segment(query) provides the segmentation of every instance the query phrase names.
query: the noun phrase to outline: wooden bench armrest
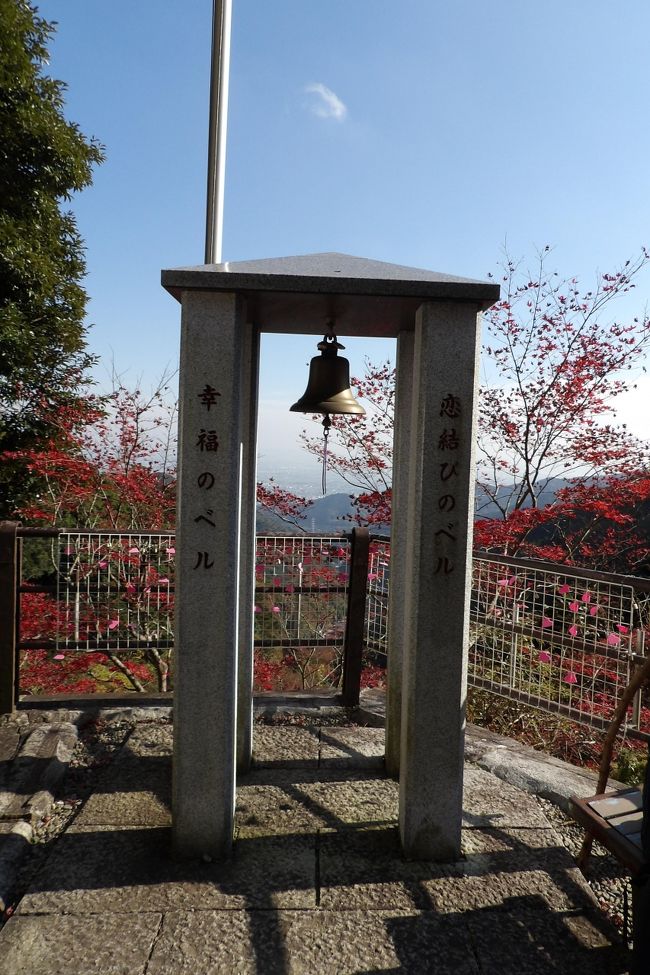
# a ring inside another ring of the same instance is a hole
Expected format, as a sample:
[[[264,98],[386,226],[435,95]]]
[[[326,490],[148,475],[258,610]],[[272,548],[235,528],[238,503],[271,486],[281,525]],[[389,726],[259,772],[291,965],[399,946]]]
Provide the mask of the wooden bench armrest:
[[[572,817],[609,851],[634,875],[638,874],[646,863],[641,843],[642,808],[640,789],[628,789],[598,795],[587,798],[571,797],[570,808]]]

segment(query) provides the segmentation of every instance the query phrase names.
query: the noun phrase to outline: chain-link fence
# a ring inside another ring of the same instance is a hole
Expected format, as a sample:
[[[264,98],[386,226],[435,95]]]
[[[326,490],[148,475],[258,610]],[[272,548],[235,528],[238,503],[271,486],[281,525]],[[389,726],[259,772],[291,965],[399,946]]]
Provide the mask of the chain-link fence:
[[[525,560],[480,556],[474,557],[470,621],[469,684],[474,685],[599,728],[609,724],[619,695],[630,679],[632,668],[643,660],[644,638],[642,603],[650,582]],[[650,733],[650,713],[639,697],[627,717],[627,731]]]
[[[170,532],[109,533],[24,529],[12,543],[21,554],[22,576],[6,572],[13,556],[5,555],[0,597],[6,618],[15,603],[20,693],[36,695],[131,692],[164,693],[173,689],[174,535]],[[634,666],[643,661],[650,602],[650,580],[609,575],[540,562],[477,554],[473,562],[468,683],[596,727],[605,727]],[[366,683],[382,683],[387,654],[390,571],[390,538],[372,535],[360,563],[351,573],[351,536],[257,536],[254,620],[256,690],[340,689],[350,621],[355,611],[363,645]],[[650,736],[650,692],[643,691],[628,714],[627,731]],[[0,683],[13,681],[13,666],[4,652]],[[352,578],[365,592],[365,599],[351,598]],[[10,552],[9,533],[2,529],[0,543]]]

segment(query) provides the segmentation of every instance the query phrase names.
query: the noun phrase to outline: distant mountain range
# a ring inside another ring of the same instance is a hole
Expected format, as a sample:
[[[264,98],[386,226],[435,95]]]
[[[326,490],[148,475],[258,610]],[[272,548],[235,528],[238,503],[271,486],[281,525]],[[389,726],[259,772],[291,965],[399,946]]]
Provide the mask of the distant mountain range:
[[[488,499],[481,487],[477,484],[475,503],[475,518],[480,519],[501,518],[501,514],[498,504]],[[538,505],[543,507],[553,502],[558,491],[568,486],[570,481],[559,478],[555,478],[550,480],[546,487],[538,496]],[[502,487],[497,494],[497,500],[506,503],[513,490],[508,487]],[[530,501],[524,503],[523,508],[531,507]]]
[[[289,523],[273,513],[258,506],[257,517],[257,534],[293,534],[304,531],[308,532],[337,534],[343,532],[349,532],[355,523],[351,520],[354,510],[351,498],[349,494],[338,493],[316,498],[313,503],[306,511],[304,517],[295,520],[295,524]]]
[[[271,512],[258,506],[257,517],[257,534],[295,534],[303,531],[323,534],[349,532],[354,525],[353,517],[354,509],[351,496],[345,493],[335,493],[315,499],[302,518],[295,519],[295,523],[288,522]],[[497,504],[489,500],[477,485],[475,513],[477,518],[493,518],[501,516]],[[540,496],[540,505],[550,504],[559,490],[568,485],[568,481],[558,478],[550,481],[546,489]],[[375,526],[373,531],[390,533],[390,526]],[[510,492],[509,488],[502,488],[501,496],[505,502]]]

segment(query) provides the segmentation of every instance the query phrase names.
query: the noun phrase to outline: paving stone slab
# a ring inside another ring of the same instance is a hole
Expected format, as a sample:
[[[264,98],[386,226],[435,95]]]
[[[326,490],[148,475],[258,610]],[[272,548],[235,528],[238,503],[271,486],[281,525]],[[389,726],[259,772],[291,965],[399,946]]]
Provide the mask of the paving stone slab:
[[[295,775],[282,776],[277,772],[273,774],[273,784],[256,782],[238,784],[236,792],[235,827],[238,836],[261,833],[314,833],[325,825],[322,817],[305,801],[301,783],[295,781]]]
[[[164,801],[156,793],[149,790],[142,790],[138,792],[95,793],[86,803],[77,820],[78,825],[91,826],[111,825],[117,828],[135,826],[167,826],[171,824],[170,800]],[[164,792],[169,793],[170,789],[166,788]]]
[[[610,943],[609,937],[612,933],[597,912],[585,913],[569,913],[549,911],[542,897],[532,892],[524,896],[514,896],[500,908],[471,911],[465,915],[468,934],[480,963],[482,972],[497,972],[501,975],[537,975],[549,973],[580,975],[625,975],[629,970],[624,945]]]
[[[340,829],[352,826],[373,826],[395,824],[398,819],[399,789],[398,783],[381,775],[363,774],[359,772],[348,777],[339,776],[336,780],[329,780],[322,774],[319,781],[301,783],[297,787],[304,800],[322,819],[324,826],[330,829]]]
[[[237,788],[236,824],[243,832],[270,829],[279,832],[299,832],[365,825],[371,826],[394,824],[398,820],[399,784],[382,774],[373,774],[372,769],[355,771],[346,766],[335,763],[328,767],[319,769],[257,769],[240,779]],[[467,827],[522,827],[548,828],[549,824],[541,808],[534,798],[524,794],[481,769],[471,768],[466,771],[463,807],[463,825]]]
[[[89,826],[93,825],[132,826],[163,826],[171,824],[171,779],[172,773],[171,758],[167,755],[139,757],[128,754],[121,755],[98,776],[96,789],[86,802],[76,820],[77,825]]]
[[[385,763],[385,735],[383,729],[364,727],[333,727],[331,728],[321,728],[320,767],[325,768],[333,767],[354,768],[383,768]]]
[[[415,911],[431,908],[430,898],[422,891],[422,884],[433,877],[461,871],[459,864],[435,864],[405,860],[402,855],[398,830],[394,828],[323,833],[319,837],[320,906],[327,910],[398,910]]]
[[[281,765],[297,767],[318,767],[320,742],[318,728],[271,727],[255,725],[253,731],[253,765],[259,767],[277,767]]]
[[[397,830],[382,830],[323,834],[319,837],[320,903],[326,909],[433,909],[441,913],[458,911],[460,905],[466,910],[500,906],[512,897],[538,893],[549,910],[559,911],[592,906],[587,886],[569,855],[552,830],[472,830],[463,830],[463,859],[447,864],[422,861],[407,861],[402,857]]]
[[[245,838],[235,843],[232,857],[224,863],[205,863],[201,861],[176,861],[171,858],[171,833],[161,828],[116,830],[110,827],[78,827],[72,826],[56,843],[51,855],[32,881],[19,906],[20,914],[93,913],[148,910],[163,912],[183,906],[190,908],[237,909],[265,907],[310,909],[315,905],[315,837],[298,835]]]
[[[366,913],[355,911],[230,912],[198,911],[193,913],[179,912],[167,915],[146,975],[222,975],[233,972],[243,975],[367,975],[371,973],[417,975],[479,975],[480,971],[463,929],[434,914],[400,911]]]
[[[286,922],[282,911],[212,911],[201,910],[192,912],[170,912],[165,917],[160,937],[154,949],[146,975],[225,975],[229,973],[257,975],[288,975],[286,952]]]
[[[464,774],[463,809],[463,826],[548,828],[549,824],[540,805],[534,797],[505,782],[489,772],[477,767],[465,765]]]
[[[369,770],[355,771],[335,767],[327,769],[295,768],[287,770],[259,769],[240,779],[237,789],[236,822],[241,833],[262,831],[295,832],[344,829],[350,827],[383,825],[397,822],[398,786],[395,782]]]
[[[2,939],[0,969],[4,975],[101,975],[143,975],[153,945],[160,927],[162,916],[151,911],[138,914],[109,913],[102,916],[16,916],[9,921],[2,931]]]
[[[117,827],[130,826],[163,826],[171,824],[171,792],[173,731],[171,725],[159,725],[142,723],[136,726],[114,759],[98,777],[95,790],[85,804],[76,821],[78,825],[90,826],[113,825]]]

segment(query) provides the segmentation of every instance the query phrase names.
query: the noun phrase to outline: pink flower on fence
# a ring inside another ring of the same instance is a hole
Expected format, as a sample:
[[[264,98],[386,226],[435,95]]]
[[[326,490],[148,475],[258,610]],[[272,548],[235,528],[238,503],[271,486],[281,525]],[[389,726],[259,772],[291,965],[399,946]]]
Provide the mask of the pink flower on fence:
[[[558,588],[558,593],[562,595],[563,595],[567,594],[570,590],[570,586],[566,583],[564,584]]]
[[[567,671],[563,677],[563,681],[568,684],[577,684],[577,677],[574,671]]]
[[[618,635],[613,633],[609,633],[607,637],[607,644],[611,646],[617,646],[621,644],[621,639]]]
[[[55,654],[53,658],[55,660],[61,660],[65,659],[65,655],[62,653],[58,653],[60,654]]]
[[[174,547],[167,547],[165,550],[166,554],[171,555],[171,556],[175,555],[176,551]]]
[[[111,619],[108,624],[108,628],[109,630],[113,630],[119,626],[119,619]]]
[[[553,620],[548,617],[543,617],[542,620],[541,624],[542,628],[549,628],[553,626]]]
[[[595,604],[590,607],[589,612],[589,613],[592,617],[597,615],[599,610],[599,605]]]
[[[133,547],[128,550],[128,554],[130,555],[139,554],[139,550],[137,547]]]
[[[629,632],[629,628],[626,625],[622,624],[617,624],[617,628],[621,634],[626,634]]]
[[[509,578],[504,578],[497,581],[497,585],[505,587],[509,587],[516,581],[514,576]]]
[[[551,663],[551,654],[546,651],[540,651],[538,655],[538,661],[544,663]]]
[[[279,614],[280,612],[280,607],[276,606],[273,606],[272,608],[272,612],[276,614]]]
[[[575,613],[579,611],[580,607],[580,603],[574,600],[570,603],[569,604],[569,609],[573,612]]]
[[[568,628],[568,632],[571,636],[575,637],[577,636],[579,632],[578,627],[574,624]]]
[[[584,603],[589,603],[591,600],[591,595],[592,595],[590,591],[585,591],[582,595],[580,600]]]
[[[259,613],[261,612],[261,608],[257,605],[254,606],[254,611],[255,613]]]

